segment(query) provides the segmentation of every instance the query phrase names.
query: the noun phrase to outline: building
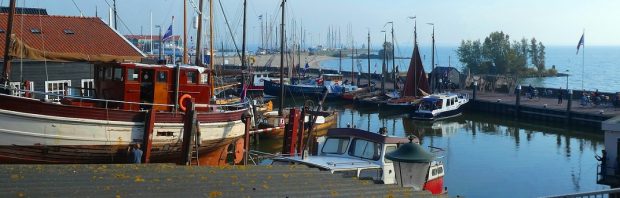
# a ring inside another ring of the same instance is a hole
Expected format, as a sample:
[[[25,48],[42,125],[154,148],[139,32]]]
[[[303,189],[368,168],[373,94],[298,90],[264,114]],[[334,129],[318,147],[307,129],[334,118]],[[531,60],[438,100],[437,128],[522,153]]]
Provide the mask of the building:
[[[619,156],[620,152],[620,117],[615,117],[610,119],[603,122],[601,127],[604,132],[604,144],[605,150],[600,153],[597,153],[600,163],[597,169],[597,183],[610,186],[612,188],[616,188],[620,187],[620,160]]]
[[[93,87],[93,63],[101,59],[96,58],[122,57],[122,60],[113,59],[117,61],[139,62],[145,55],[121,35],[106,24],[100,18],[90,17],[56,16],[44,14],[15,14],[13,29],[14,42],[11,53],[13,58],[10,78],[12,86],[22,89],[27,88],[34,91],[76,95],[83,94],[89,96],[88,89]],[[0,41],[5,41],[8,18],[8,14],[0,12]],[[24,48],[28,53],[14,51],[17,45]],[[0,47],[0,54],[4,54],[5,46],[3,43]],[[44,10],[38,10],[39,13],[48,13]],[[67,61],[66,57],[74,61]],[[4,67],[2,62],[0,68]]]
[[[452,67],[445,67],[437,66],[431,73],[431,75],[435,75],[437,87],[441,89],[442,90],[456,88],[454,89],[461,88],[464,83],[464,77],[456,68]]]

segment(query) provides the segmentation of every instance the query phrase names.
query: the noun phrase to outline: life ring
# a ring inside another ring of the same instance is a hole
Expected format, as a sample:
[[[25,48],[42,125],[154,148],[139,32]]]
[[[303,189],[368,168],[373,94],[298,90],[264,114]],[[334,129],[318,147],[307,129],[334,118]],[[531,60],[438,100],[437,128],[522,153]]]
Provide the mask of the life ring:
[[[185,94],[181,96],[178,102],[179,103],[179,107],[182,111],[186,111],[187,108],[186,107],[184,101],[186,99],[191,99],[191,95],[187,94]]]

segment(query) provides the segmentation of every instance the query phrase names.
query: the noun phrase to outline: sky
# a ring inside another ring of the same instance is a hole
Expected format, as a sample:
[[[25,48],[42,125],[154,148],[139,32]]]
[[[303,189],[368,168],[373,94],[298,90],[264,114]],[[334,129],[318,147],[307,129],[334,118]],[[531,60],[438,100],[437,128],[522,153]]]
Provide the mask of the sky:
[[[380,31],[391,27],[385,23],[393,20],[396,45],[411,46],[413,39],[413,21],[407,17],[416,16],[419,45],[430,45],[433,26],[426,23],[435,23],[436,44],[440,46],[458,46],[462,40],[484,39],[490,32],[501,31],[508,34],[512,40],[534,37],[548,46],[575,46],[585,30],[585,45],[598,46],[620,45],[620,16],[617,12],[620,8],[620,1],[614,0],[471,0],[464,1],[450,0],[438,1],[388,0],[288,0],[286,8],[287,24],[297,23],[298,31],[302,23],[306,33],[306,44],[325,44],[329,26],[339,29],[344,44],[350,45],[352,37],[356,46],[366,42],[369,30],[373,46],[379,46],[385,34]],[[119,24],[119,31],[124,34],[150,34],[151,28],[156,35],[159,30],[151,27],[150,13],[153,13],[153,25],[169,26],[173,15],[175,16],[175,33],[181,34],[181,20],[183,9],[183,0],[117,0],[118,16],[123,23]],[[96,14],[107,22],[109,6],[113,0],[18,0],[18,6],[46,8],[51,15],[92,16]],[[248,43],[255,46],[261,42],[261,23],[258,16],[263,15],[264,22],[268,19],[275,26],[280,25],[279,10],[280,0],[248,0]],[[223,42],[230,43],[231,33],[240,43],[242,22],[242,0],[221,0],[232,31],[226,28],[218,0],[215,0],[215,32]],[[191,3],[188,3],[189,18],[196,15]],[[3,6],[8,6],[8,0],[0,0]],[[208,14],[208,2],[205,0],[205,9]],[[192,28],[189,33],[196,33]],[[199,0],[193,0],[196,5]]]

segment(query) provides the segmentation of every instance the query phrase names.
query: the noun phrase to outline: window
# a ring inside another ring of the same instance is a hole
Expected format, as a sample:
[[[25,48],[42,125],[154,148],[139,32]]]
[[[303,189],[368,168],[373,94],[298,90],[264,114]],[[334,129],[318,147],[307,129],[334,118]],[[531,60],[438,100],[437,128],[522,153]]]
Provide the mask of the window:
[[[386,152],[386,154],[392,152],[396,150],[398,148],[395,146],[386,146],[385,154]],[[383,160],[386,162],[391,162],[393,161],[386,158]]]
[[[34,82],[30,81],[25,81],[29,84],[27,85],[26,85],[21,82],[10,82],[10,86],[16,90],[12,90],[12,95],[17,96],[21,96],[21,97],[25,96],[26,92],[23,90],[34,91]]]
[[[323,153],[336,154],[341,154],[345,153],[346,150],[349,142],[349,138],[328,138],[323,146],[322,151]]]
[[[165,71],[159,71],[157,77],[157,81],[160,82],[167,82],[167,72]]]
[[[72,35],[76,33],[75,32],[71,30],[67,29],[66,30],[65,28],[64,33],[68,35]]]
[[[45,89],[46,93],[50,93],[51,95],[46,94],[45,99],[50,99],[54,101],[59,101],[60,99],[59,95],[60,96],[69,95],[71,94],[69,88],[71,85],[71,81],[69,80],[59,80],[55,81],[45,81]]]
[[[81,86],[82,96],[87,97],[93,97],[94,95],[94,80],[92,79],[82,79],[81,82]]]
[[[106,71],[104,71],[105,75],[105,80],[112,80],[113,72],[112,68],[107,68],[103,69]]]
[[[208,74],[204,73],[201,74],[200,84],[208,84]]]
[[[377,160],[380,158],[381,148],[381,144],[362,139],[354,139],[349,150],[349,155],[366,159]]]
[[[189,84],[193,84],[197,83],[197,77],[196,72],[192,71],[188,72],[187,73],[187,83]]]
[[[120,81],[122,81],[123,80],[122,75],[122,68],[114,68],[114,73],[113,80]]]
[[[42,34],[41,29],[37,28],[32,28],[31,31],[31,33],[36,34],[41,34],[41,32]]]
[[[139,70],[133,69],[127,69],[127,77],[128,81],[137,81],[139,77]]]

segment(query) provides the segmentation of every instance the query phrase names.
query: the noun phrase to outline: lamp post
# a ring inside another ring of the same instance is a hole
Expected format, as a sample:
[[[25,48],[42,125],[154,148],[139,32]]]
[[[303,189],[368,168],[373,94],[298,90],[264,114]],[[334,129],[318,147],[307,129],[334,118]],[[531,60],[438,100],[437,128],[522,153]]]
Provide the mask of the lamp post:
[[[154,27],[159,28],[159,57],[158,61],[161,61],[162,59],[163,50],[162,37],[162,29],[160,25],[157,25]]]
[[[569,80],[568,82],[569,73],[568,75],[569,70],[565,70],[564,72],[566,72],[566,89],[568,90],[569,89],[568,84]]]

